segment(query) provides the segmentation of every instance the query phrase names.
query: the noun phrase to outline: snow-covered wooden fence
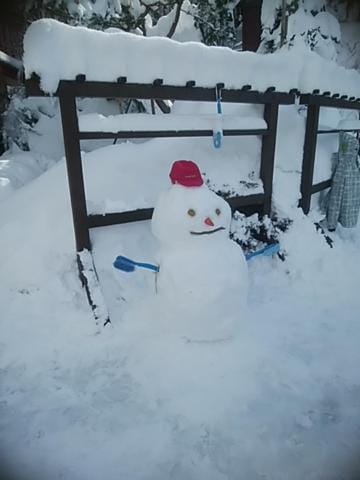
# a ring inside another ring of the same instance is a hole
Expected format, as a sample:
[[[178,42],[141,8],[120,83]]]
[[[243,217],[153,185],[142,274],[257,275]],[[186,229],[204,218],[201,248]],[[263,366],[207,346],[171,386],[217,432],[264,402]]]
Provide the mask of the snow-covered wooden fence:
[[[260,128],[239,128],[234,118],[235,126],[228,125],[222,132],[224,136],[262,136],[260,175],[263,185],[263,192],[244,196],[236,196],[226,199],[233,209],[248,213],[270,214],[273,178],[275,149],[279,104],[293,104],[295,100],[295,92],[277,92],[273,86],[263,93],[253,90],[247,85],[240,89],[227,89],[224,84],[216,84],[213,88],[197,87],[195,81],[190,80],[183,86],[164,85],[162,79],[156,79],[152,84],[128,83],[126,77],[120,77],[117,82],[86,81],[85,75],[79,74],[75,80],[61,80],[55,93],[59,98],[71,202],[80,276],[87,291],[89,300],[93,307],[88,279],[84,272],[80,254],[84,250],[91,251],[90,232],[91,228],[149,219],[151,218],[153,209],[149,208],[99,215],[88,215],[87,211],[84,178],[81,157],[80,141],[85,139],[179,137],[213,137],[213,129],[183,128],[179,125],[173,129],[166,128],[156,129],[130,129],[115,131],[80,131],[76,107],[76,97],[128,98],[201,102],[211,101],[215,103],[217,92],[221,91],[221,102],[259,104],[264,106],[263,115]],[[27,94],[32,96],[45,95],[40,86],[40,78],[35,76],[26,81]],[[149,115],[149,122],[156,121],[157,116]]]
[[[128,118],[121,119],[122,126],[104,131],[80,130],[76,107],[76,97],[86,97],[149,99],[153,102],[167,100],[202,102],[216,102],[220,89],[222,102],[264,105],[262,122],[245,126],[238,122],[224,124],[222,130],[223,136],[262,136],[260,175],[263,185],[263,192],[227,199],[233,209],[249,213],[270,214],[279,105],[295,103],[296,96],[300,94],[300,102],[308,107],[302,174],[300,203],[305,213],[309,211],[311,195],[329,186],[329,180],[313,186],[313,176],[317,134],[325,132],[318,131],[319,111],[321,106],[360,109],[359,75],[300,47],[270,55],[263,55],[246,52],[238,53],[222,47],[209,47],[193,42],[185,44],[162,38],[145,38],[122,32],[102,32],[65,25],[50,19],[41,19],[30,26],[24,38],[24,58],[27,95],[53,94],[59,96],[77,252],[80,276],[87,290],[89,300],[95,312],[96,306],[90,291],[89,275],[96,272],[94,267],[84,265],[83,252],[91,252],[89,229],[96,227],[147,219],[152,216],[152,208],[145,208],[131,211],[89,215],[87,212],[80,146],[81,140],[111,138],[210,137],[215,133],[212,127],[185,124],[179,125],[173,115],[161,115],[170,119],[167,126],[162,125],[156,115],[148,115],[154,126],[141,128]]]
[[[321,107],[326,107],[356,110],[360,112],[360,98],[349,97],[345,95],[341,96],[337,94],[330,96],[330,92],[326,92],[320,96],[319,91],[314,91],[313,94],[305,94],[300,96],[300,103],[307,106],[307,116],[304,143],[301,184],[301,194],[300,205],[306,215],[309,212],[311,203],[311,196],[330,187],[331,185],[331,179],[329,179],[313,185],[313,180],[317,138],[317,134],[326,134],[337,133],[341,131],[360,131],[359,125],[344,124],[341,128],[323,129],[319,131],[319,116]]]
[[[237,196],[227,199],[232,208],[248,213],[270,214],[272,190],[275,146],[277,127],[278,109],[280,104],[293,104],[295,97],[294,92],[289,93],[277,92],[273,87],[262,93],[251,90],[251,86],[246,86],[241,89],[226,89],[223,83],[211,88],[197,87],[194,81],[189,81],[183,86],[174,86],[164,85],[161,79],[155,80],[153,84],[141,84],[127,83],[126,77],[120,77],[117,82],[101,82],[87,81],[81,73],[75,81],[60,81],[56,94],[59,98],[60,104],[66,157],[77,250],[91,249],[89,228],[149,219],[152,214],[152,208],[99,215],[88,215],[87,211],[80,148],[80,140],[112,138],[116,139],[170,137],[204,137],[213,135],[213,129],[191,129],[178,127],[174,129],[128,129],[116,132],[108,131],[80,131],[76,108],[76,97],[132,98],[156,100],[170,99],[179,101],[184,100],[195,102],[216,101],[216,88],[221,90],[222,102],[257,104],[264,105],[264,126],[260,128],[227,128],[223,130],[223,136],[262,136],[260,177],[263,184],[264,192],[245,196]],[[38,79],[34,77],[26,82],[28,95],[42,95]],[[156,116],[149,116],[149,122],[156,121]]]
[[[55,94],[59,97],[74,228],[80,277],[86,289],[90,303],[95,311],[97,307],[93,302],[89,284],[89,275],[82,262],[80,252],[86,251],[91,252],[90,229],[98,227],[150,219],[152,215],[153,208],[142,208],[130,211],[88,215],[87,210],[80,144],[81,140],[98,139],[111,139],[189,137],[210,137],[214,134],[212,128],[190,128],[173,115],[169,115],[164,129],[163,115],[149,115],[147,126],[142,128],[125,115],[120,129],[82,131],[80,128],[76,107],[76,98],[125,98],[148,99],[154,101],[170,100],[200,102],[216,102],[216,90],[221,90],[222,102],[257,104],[264,105],[263,120],[261,124],[244,128],[239,119],[233,118],[234,125],[229,124],[230,118],[224,126],[223,136],[262,136],[260,176],[263,184],[263,193],[250,194],[245,196],[235,196],[227,199],[232,209],[249,214],[256,212],[263,214],[271,214],[271,204],[275,150],[279,105],[294,104],[297,91],[279,92],[272,87],[263,92],[254,91],[249,84],[239,89],[227,89],[224,84],[216,84],[213,88],[196,86],[196,82],[192,80],[187,81],[184,86],[163,85],[163,79],[156,79],[152,84],[128,83],[126,77],[120,77],[117,82],[87,81],[85,75],[79,74],[75,80],[61,80]],[[354,109],[360,110],[360,99],[337,95],[314,93],[300,95],[300,103],[307,106],[307,115],[302,172],[300,205],[307,214],[310,208],[311,195],[329,187],[331,183],[330,179],[313,185],[313,177],[317,135],[337,132],[341,129],[319,130],[319,112],[321,106],[328,107]],[[40,86],[40,78],[35,75],[26,81],[27,94],[34,96],[45,95]],[[94,264],[91,269],[96,278],[96,270]]]

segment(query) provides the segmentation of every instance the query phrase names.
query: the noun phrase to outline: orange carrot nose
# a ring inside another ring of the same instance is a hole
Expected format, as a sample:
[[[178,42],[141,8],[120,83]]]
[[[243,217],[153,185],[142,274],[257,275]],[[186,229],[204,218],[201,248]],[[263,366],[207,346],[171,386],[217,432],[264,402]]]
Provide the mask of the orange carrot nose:
[[[208,217],[204,220],[204,223],[209,226],[214,226],[214,224],[212,220]]]

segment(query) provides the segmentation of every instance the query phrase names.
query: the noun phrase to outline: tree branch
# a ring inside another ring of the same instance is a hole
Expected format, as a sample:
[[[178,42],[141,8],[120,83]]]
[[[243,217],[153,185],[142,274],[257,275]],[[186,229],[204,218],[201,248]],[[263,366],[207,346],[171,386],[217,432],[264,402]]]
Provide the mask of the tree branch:
[[[168,38],[171,38],[174,34],[179,21],[181,10],[182,5],[184,1],[185,0],[177,0],[177,4],[176,9],[174,20],[167,35]]]

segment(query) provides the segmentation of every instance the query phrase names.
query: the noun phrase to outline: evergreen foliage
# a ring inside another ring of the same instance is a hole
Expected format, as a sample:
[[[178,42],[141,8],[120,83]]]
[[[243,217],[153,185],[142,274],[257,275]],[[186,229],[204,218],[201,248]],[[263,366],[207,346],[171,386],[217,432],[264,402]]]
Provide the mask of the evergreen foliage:
[[[207,0],[199,0],[196,2],[197,8],[197,13],[194,18],[196,27],[200,30],[203,42],[207,45],[214,46],[226,46],[233,47],[236,41],[232,11],[230,8],[228,0],[215,0],[211,1]]]

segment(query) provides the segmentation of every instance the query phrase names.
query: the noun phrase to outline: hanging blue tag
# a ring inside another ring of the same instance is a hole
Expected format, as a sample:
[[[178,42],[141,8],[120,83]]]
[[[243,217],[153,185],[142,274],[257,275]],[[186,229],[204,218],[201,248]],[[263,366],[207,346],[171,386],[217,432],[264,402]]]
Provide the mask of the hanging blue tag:
[[[222,133],[219,131],[218,131],[214,133],[213,138],[213,143],[215,148],[219,148],[221,147],[222,139]]]
[[[221,96],[221,90],[216,85],[216,97],[217,113],[219,116],[219,120],[217,123],[220,125],[217,125],[217,130],[214,132],[213,137],[213,143],[215,148],[220,148],[222,143],[222,136],[223,136],[221,128],[221,117],[222,113]]]

